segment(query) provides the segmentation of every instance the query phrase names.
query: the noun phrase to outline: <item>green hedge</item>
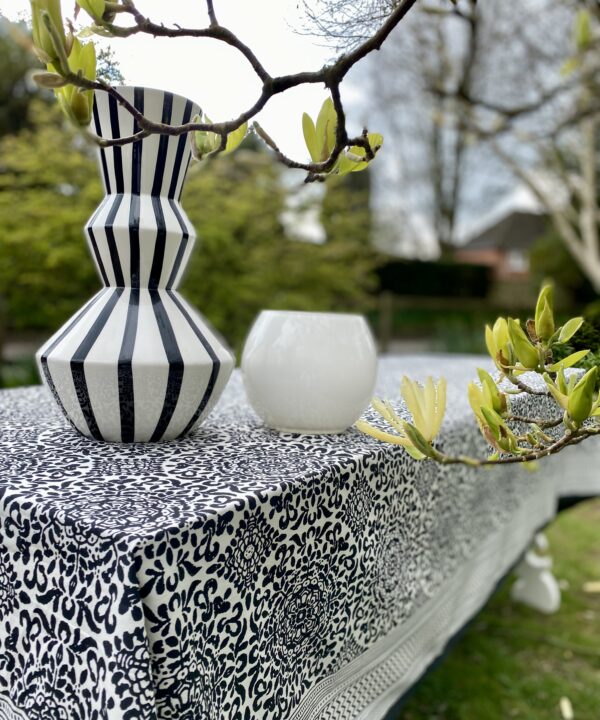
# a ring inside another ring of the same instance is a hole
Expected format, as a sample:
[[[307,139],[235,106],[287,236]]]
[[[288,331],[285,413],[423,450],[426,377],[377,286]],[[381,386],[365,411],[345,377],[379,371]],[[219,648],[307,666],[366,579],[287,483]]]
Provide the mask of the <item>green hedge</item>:
[[[433,262],[394,260],[381,265],[377,270],[381,291],[388,291],[398,295],[440,297],[485,298],[491,285],[491,268],[481,265],[441,262]]]

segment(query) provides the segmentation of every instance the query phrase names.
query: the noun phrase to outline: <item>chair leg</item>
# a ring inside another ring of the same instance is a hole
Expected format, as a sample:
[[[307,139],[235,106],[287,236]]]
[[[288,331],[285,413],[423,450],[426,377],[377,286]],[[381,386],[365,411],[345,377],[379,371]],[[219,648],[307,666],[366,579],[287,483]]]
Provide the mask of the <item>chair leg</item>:
[[[538,533],[534,538],[532,545],[516,569],[517,579],[511,590],[512,599],[546,614],[553,614],[559,610],[561,603],[561,592],[557,581],[551,570],[552,566],[552,559],[548,553],[549,545],[547,538],[543,533]]]

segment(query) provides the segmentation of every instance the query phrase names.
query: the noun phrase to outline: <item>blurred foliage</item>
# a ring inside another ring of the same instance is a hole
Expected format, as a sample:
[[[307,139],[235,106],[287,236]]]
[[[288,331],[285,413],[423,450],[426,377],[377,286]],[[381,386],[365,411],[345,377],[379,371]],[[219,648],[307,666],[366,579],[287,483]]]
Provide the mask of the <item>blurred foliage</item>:
[[[566,357],[572,353],[581,350],[590,349],[590,352],[578,363],[578,367],[588,370],[595,366],[600,367],[600,314],[597,313],[592,305],[590,313],[586,312],[586,318],[582,326],[569,342],[561,345],[556,348],[553,353],[555,360],[560,360]],[[600,378],[597,385],[600,389]]]
[[[368,303],[374,257],[369,245],[370,218],[367,187],[356,191],[348,182],[331,183],[321,210],[329,241],[321,245],[287,239],[280,218],[285,206],[285,190],[280,179],[280,169],[265,152],[241,151],[230,158],[193,167],[183,201],[200,239],[193,255],[184,288],[187,295],[238,351],[255,315],[264,307],[315,310],[364,310]],[[58,110],[35,101],[32,105],[33,128],[0,139],[0,288],[5,304],[9,330],[53,330],[66,320],[100,286],[81,228],[103,195],[92,150],[64,125]]]
[[[584,275],[559,235],[553,228],[549,227],[546,233],[537,238],[530,251],[530,266],[532,287],[538,288],[543,281],[549,278],[553,280],[558,291],[564,300],[577,303],[589,302],[597,297],[592,285]]]
[[[21,130],[28,122],[28,110],[30,101],[37,91],[33,83],[29,81],[27,75],[28,71],[35,67],[41,67],[35,58],[28,50],[25,43],[26,35],[20,36],[20,26],[11,24],[0,16],[0,137]]]
[[[374,254],[369,244],[370,217],[367,188],[355,189],[350,179],[328,182],[321,217],[328,239],[321,245],[291,239],[286,236],[280,217],[285,208],[285,191],[280,178],[280,169],[266,153],[242,149],[226,160],[217,159],[206,164],[193,166],[187,181],[182,203],[198,233],[198,241],[181,290],[223,334],[235,350],[239,350],[254,318],[262,308],[275,309],[365,311],[369,301],[368,291],[373,287]]]
[[[120,69],[120,65],[115,56],[114,50],[110,47],[104,47],[98,50],[97,59],[97,78],[106,82],[113,84],[120,84],[124,82],[124,78]]]
[[[30,111],[32,126],[15,135],[6,135],[0,141],[0,293],[3,297],[8,327],[14,329],[54,329],[76,311],[83,301],[98,288],[99,283],[83,237],[82,226],[102,196],[95,160],[90,150],[65,123],[57,107],[47,105],[36,99],[32,101]]]

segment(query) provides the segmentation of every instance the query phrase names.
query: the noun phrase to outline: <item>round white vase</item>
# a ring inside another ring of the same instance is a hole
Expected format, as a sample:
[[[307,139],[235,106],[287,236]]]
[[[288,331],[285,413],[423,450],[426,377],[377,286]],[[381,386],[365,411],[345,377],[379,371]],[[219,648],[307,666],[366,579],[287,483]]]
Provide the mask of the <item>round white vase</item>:
[[[250,404],[267,426],[280,431],[309,434],[332,434],[344,432],[359,418],[371,401],[377,375],[377,356],[374,340],[365,318],[359,315],[309,312],[274,311],[268,310],[261,313],[255,322],[246,341],[242,358],[242,370],[245,387]]]

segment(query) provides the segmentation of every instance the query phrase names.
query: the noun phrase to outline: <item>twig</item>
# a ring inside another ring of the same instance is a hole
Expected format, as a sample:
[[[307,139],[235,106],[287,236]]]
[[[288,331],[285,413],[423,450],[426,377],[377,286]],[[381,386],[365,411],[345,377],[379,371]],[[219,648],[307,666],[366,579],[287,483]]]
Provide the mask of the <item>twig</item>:
[[[509,421],[521,422],[528,424],[534,424],[538,426],[542,429],[546,429],[558,426],[564,421],[562,417],[552,420],[546,420],[542,418],[530,418],[525,416],[515,415],[508,415],[505,419]]]
[[[548,391],[544,390],[539,390],[532,388],[514,376],[515,375],[508,374],[506,376],[508,380],[522,391],[532,395],[544,396],[548,396]]]
[[[215,12],[213,4],[213,0],[206,0],[207,4],[207,10],[211,26],[214,27],[219,25]]]

